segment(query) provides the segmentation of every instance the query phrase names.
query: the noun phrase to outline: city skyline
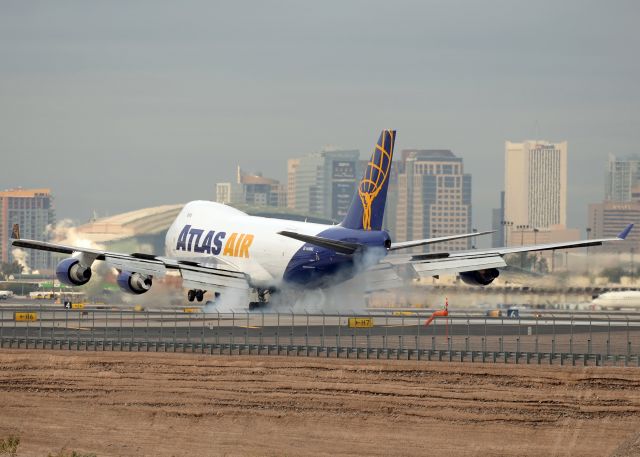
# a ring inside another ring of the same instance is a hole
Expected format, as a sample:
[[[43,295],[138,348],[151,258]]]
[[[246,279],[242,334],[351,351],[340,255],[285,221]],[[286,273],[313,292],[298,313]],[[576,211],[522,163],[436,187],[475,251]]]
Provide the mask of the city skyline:
[[[609,152],[623,157],[635,153],[640,142],[640,65],[630,44],[640,42],[640,31],[634,24],[640,8],[636,2],[539,2],[518,5],[507,2],[440,2],[301,5],[293,2],[270,6],[257,4],[248,17],[243,6],[193,2],[192,7],[144,0],[127,8],[112,3],[90,4],[67,1],[51,3],[8,2],[0,19],[0,156],[11,164],[0,168],[1,188],[48,186],[55,192],[59,217],[86,221],[94,212],[112,214],[141,207],[212,197],[212,184],[229,180],[237,165],[285,181],[284,160],[314,151],[328,143],[368,153],[382,128],[397,128],[397,150],[416,148],[449,149],[465,160],[465,170],[474,176],[473,202],[475,227],[488,228],[501,186],[503,142],[507,139],[545,138],[551,141],[567,140],[571,147],[568,181],[568,225],[585,228],[588,202],[599,201],[604,184],[601,165]],[[385,19],[388,33],[379,33],[371,25]],[[381,54],[390,60],[381,65]]]

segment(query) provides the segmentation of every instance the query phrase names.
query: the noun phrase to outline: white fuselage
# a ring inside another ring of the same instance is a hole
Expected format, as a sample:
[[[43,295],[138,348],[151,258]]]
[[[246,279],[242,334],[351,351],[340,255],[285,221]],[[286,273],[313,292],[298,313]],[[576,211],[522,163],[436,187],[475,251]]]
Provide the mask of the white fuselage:
[[[618,291],[614,292],[607,292],[600,295],[595,299],[594,299],[592,304],[602,309],[640,309],[640,291]]]
[[[168,230],[165,241],[166,256],[181,260],[187,260],[202,263],[218,263],[249,274],[253,287],[265,287],[278,286],[282,283],[284,272],[295,253],[306,243],[277,234],[277,232],[285,230],[308,235],[315,235],[333,226],[252,216],[227,205],[205,201],[194,201],[185,205]],[[189,233],[184,229],[190,225]]]

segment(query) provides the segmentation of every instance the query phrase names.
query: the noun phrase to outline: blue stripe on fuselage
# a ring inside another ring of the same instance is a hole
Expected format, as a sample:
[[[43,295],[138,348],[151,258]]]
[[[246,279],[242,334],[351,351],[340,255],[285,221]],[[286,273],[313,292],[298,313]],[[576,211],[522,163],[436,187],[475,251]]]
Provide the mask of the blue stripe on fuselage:
[[[286,283],[307,288],[328,287],[350,279],[359,272],[375,264],[387,254],[386,246],[391,242],[388,233],[384,231],[366,231],[350,229],[337,226],[323,231],[316,236],[341,241],[358,243],[367,246],[367,250],[362,253],[357,253],[351,256],[339,254],[332,250],[306,243],[296,252],[285,269],[283,278]]]

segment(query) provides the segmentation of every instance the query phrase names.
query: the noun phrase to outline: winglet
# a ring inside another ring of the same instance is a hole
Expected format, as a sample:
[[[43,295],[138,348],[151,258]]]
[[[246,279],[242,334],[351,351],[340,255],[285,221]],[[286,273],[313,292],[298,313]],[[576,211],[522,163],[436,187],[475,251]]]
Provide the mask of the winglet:
[[[13,228],[11,238],[14,239],[19,240],[20,238],[20,230],[19,223],[18,225],[17,223],[13,225]]]
[[[617,235],[617,239],[618,238],[622,240],[626,239],[626,238],[635,225],[633,224],[629,224],[622,232]]]

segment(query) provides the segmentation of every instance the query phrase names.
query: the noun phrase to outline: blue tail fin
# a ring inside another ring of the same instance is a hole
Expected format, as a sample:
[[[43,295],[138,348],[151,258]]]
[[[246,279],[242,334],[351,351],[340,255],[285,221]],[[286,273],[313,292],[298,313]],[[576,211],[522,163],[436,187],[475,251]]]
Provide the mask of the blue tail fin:
[[[364,230],[381,230],[390,175],[396,131],[392,130],[383,130],[370,160],[367,165],[362,179],[359,184],[349,209],[341,225],[346,228]]]

